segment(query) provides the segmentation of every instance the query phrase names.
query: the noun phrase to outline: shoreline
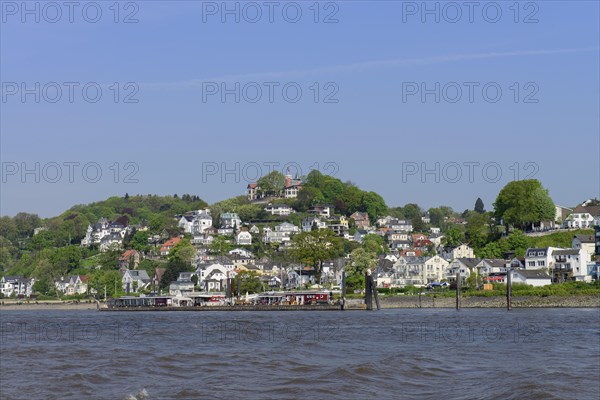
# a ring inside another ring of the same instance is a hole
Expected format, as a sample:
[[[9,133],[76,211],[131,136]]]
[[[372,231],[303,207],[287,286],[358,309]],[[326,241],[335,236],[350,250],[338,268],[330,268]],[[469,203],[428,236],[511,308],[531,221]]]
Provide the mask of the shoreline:
[[[574,295],[570,296],[549,296],[545,297],[529,296],[513,296],[511,304],[513,309],[524,308],[600,308],[600,295]],[[30,302],[6,301],[0,302],[0,311],[37,311],[41,310],[56,311],[81,311],[98,310],[97,302],[47,301]],[[420,308],[456,308],[456,299],[451,297],[434,298],[430,296],[422,296],[419,306],[419,296],[396,296],[390,297],[380,296],[381,309]],[[470,296],[460,298],[461,308],[506,308],[506,300],[505,296],[485,297]],[[360,310],[365,308],[363,299],[347,299],[347,310]],[[278,311],[277,306],[272,309],[261,307],[255,311]],[[228,307],[227,311],[248,311],[248,308],[235,309],[235,307]],[[310,311],[310,308],[300,308],[293,311]],[[187,311],[185,310],[171,309],[167,311]],[[191,310],[189,311],[211,311],[211,310]],[[339,310],[336,306],[329,310]],[[139,311],[134,309],[128,311]]]

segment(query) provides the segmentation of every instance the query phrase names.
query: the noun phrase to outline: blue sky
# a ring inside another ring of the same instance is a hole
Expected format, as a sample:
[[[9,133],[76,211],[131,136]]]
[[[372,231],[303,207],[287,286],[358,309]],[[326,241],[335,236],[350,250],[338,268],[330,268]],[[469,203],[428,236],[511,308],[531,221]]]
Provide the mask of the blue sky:
[[[102,14],[93,24],[96,9],[81,1],[70,23],[67,7],[54,24],[55,10],[39,1],[39,23],[35,14],[23,14],[20,2],[3,2],[0,44],[2,95],[0,116],[2,173],[1,214],[14,215],[21,210],[51,217],[74,205],[126,194],[196,194],[210,203],[243,193],[258,164],[265,173],[274,162],[278,171],[295,164],[305,175],[313,167],[382,194],[390,207],[416,201],[425,208],[445,204],[460,210],[472,207],[479,196],[489,209],[501,187],[515,178],[535,177],[542,182],[558,205],[573,205],[600,194],[599,9],[598,1],[557,1],[519,2],[518,16],[513,2],[476,2],[471,19],[465,2],[426,2],[430,10],[438,6],[439,15],[423,13],[423,2],[379,1],[319,2],[317,24],[314,2],[274,2],[273,23],[265,2],[227,2],[227,8],[239,7],[239,23],[233,14],[223,15],[223,2],[177,1],[121,2],[117,17],[112,1],[97,1]],[[91,102],[97,87],[103,92],[99,102]],[[72,103],[65,82],[74,82]],[[39,171],[21,176],[23,167],[35,171],[38,162]],[[254,24],[255,5],[263,12]],[[221,99],[221,88],[234,91]],[[206,173],[215,166],[220,170],[212,176]],[[303,14],[292,24],[298,7]],[[233,171],[221,177],[221,168]],[[126,16],[138,22],[123,23]],[[31,90],[22,99],[22,88]],[[88,99],[81,90],[87,84]],[[103,175],[94,179],[97,167]],[[298,87],[303,92],[294,102]],[[68,164],[74,173],[70,182]],[[36,1],[26,3],[34,10]],[[422,88],[431,92],[421,97]]]

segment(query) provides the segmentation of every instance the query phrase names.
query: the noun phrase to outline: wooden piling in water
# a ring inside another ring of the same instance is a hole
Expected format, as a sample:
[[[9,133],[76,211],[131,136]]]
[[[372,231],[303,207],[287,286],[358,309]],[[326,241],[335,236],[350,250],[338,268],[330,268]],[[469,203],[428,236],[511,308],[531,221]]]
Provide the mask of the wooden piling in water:
[[[345,309],[346,297],[346,275],[345,271],[342,271],[341,280],[341,310],[343,310]]]
[[[365,300],[366,308],[367,310],[371,310],[373,309],[372,304],[372,294],[371,290],[372,288],[370,282],[370,271],[368,270],[365,274]]]
[[[456,277],[456,309],[459,310],[460,308],[460,288],[461,284],[460,277],[460,272],[457,272]]]
[[[369,276],[370,280],[370,284],[372,288],[372,292],[375,300],[377,310],[380,310],[380,304],[378,298],[378,294],[376,286],[374,279],[372,275]]]
[[[509,268],[507,275],[507,287],[506,291],[507,305],[507,309],[509,312],[512,308],[511,304],[512,288],[512,276],[511,278],[512,273],[510,269]]]

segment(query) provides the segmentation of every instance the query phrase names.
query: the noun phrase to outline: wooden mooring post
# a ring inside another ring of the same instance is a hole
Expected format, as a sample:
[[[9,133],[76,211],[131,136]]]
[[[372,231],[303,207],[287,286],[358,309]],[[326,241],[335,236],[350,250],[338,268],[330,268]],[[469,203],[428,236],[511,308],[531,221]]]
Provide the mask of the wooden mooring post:
[[[380,304],[378,299],[378,295],[375,283],[370,269],[367,269],[365,276],[365,302],[367,310],[373,310],[373,297],[374,297],[377,309],[380,310]]]
[[[461,285],[460,272],[457,272],[456,277],[456,309],[459,310],[460,308],[460,295]]]
[[[512,308],[511,302],[512,290],[512,270],[509,268],[507,272],[507,286],[506,293],[507,305],[507,309],[509,312]]]
[[[345,309],[346,297],[346,275],[345,271],[342,271],[341,280],[341,310],[343,310]]]

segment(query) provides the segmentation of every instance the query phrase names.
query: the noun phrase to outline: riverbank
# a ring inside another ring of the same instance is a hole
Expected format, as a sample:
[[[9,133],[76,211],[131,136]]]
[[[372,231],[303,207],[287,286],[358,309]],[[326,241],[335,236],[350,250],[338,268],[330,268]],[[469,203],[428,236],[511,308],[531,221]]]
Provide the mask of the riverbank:
[[[573,296],[513,296],[511,302],[513,308],[595,308],[600,307],[600,295],[575,295]],[[456,308],[456,299],[452,297],[436,297],[423,295],[419,304],[419,296],[379,296],[381,308]],[[461,308],[506,308],[506,300],[505,296],[487,297],[468,296],[460,299]],[[350,308],[359,306],[363,303],[363,299],[352,299],[349,304]]]
[[[2,300],[0,303],[0,311],[19,310],[63,310],[67,311],[78,310],[96,310],[97,306],[96,302],[84,302],[62,301],[56,300],[34,301],[30,301]]]
[[[575,295],[573,296],[512,296],[512,308],[600,308],[600,295]],[[444,297],[422,296],[419,304],[419,296],[410,296],[379,296],[380,304],[382,309],[402,308],[456,308],[456,298]],[[40,301],[21,302],[12,300],[3,300],[0,304],[0,311],[24,310],[66,310],[70,311],[83,310],[97,310],[96,302],[86,302]],[[461,308],[506,308],[506,298],[502,296],[492,297],[481,297],[472,296],[461,298]],[[363,299],[347,299],[347,310],[357,310],[365,308]],[[241,307],[225,307],[228,309],[220,311],[240,311],[250,309]],[[256,311],[279,310],[275,307],[263,306]],[[332,310],[337,310],[337,307],[331,307]]]

